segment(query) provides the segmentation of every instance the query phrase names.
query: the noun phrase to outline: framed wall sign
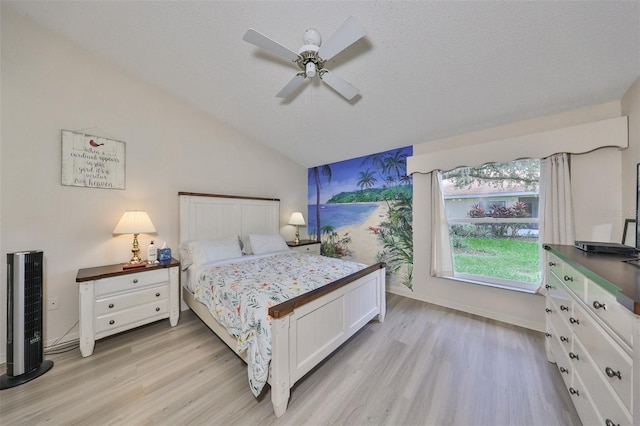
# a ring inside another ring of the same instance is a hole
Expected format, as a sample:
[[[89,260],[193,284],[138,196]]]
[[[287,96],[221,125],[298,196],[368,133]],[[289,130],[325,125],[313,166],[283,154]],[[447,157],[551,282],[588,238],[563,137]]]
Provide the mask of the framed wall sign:
[[[62,185],[109,189],[125,189],[125,171],[126,149],[124,142],[77,132],[62,130]]]

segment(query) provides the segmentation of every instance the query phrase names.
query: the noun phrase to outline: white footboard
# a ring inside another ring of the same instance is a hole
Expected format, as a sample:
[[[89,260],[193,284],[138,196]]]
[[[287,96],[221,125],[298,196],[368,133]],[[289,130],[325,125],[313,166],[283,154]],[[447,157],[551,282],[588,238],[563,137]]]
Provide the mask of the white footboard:
[[[282,416],[286,410],[291,388],[296,382],[376,316],[381,323],[386,313],[385,290],[385,268],[381,266],[371,272],[332,291],[294,308],[292,312],[272,319],[272,356],[269,381],[271,388],[273,408],[277,417]]]

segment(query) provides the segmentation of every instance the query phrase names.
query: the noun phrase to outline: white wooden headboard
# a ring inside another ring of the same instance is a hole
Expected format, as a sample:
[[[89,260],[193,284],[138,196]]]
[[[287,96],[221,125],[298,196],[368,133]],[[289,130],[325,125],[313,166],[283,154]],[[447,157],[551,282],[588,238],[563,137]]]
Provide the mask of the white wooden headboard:
[[[260,198],[179,192],[180,204],[180,242],[193,240],[210,239],[236,235],[245,238],[251,233],[274,234],[279,233],[279,199]]]

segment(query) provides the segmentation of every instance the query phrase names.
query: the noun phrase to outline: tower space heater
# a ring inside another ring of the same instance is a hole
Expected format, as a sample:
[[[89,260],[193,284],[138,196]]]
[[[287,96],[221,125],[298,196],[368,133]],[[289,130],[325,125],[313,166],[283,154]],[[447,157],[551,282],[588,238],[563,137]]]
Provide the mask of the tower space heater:
[[[0,389],[6,389],[23,384],[40,376],[52,368],[53,362],[44,360],[43,324],[44,311],[43,306],[43,251],[27,251],[7,254],[7,372],[0,377]]]

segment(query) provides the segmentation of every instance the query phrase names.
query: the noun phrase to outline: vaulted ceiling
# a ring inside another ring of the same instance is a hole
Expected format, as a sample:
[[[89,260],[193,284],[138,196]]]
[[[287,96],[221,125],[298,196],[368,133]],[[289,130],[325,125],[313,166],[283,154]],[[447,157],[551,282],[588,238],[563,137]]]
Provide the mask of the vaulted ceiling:
[[[603,102],[619,99],[640,74],[640,1],[503,1],[499,2],[417,1],[272,1],[266,2],[232,1],[2,1],[11,8],[208,113],[259,142],[269,146],[307,167],[332,162]],[[361,90],[359,95],[349,103],[317,78],[285,101],[274,97],[297,72],[297,67],[242,40],[245,30],[252,27],[296,52],[301,45],[304,31],[313,26],[326,41],[348,16],[354,16],[366,29],[367,35],[327,63],[326,67]]]

